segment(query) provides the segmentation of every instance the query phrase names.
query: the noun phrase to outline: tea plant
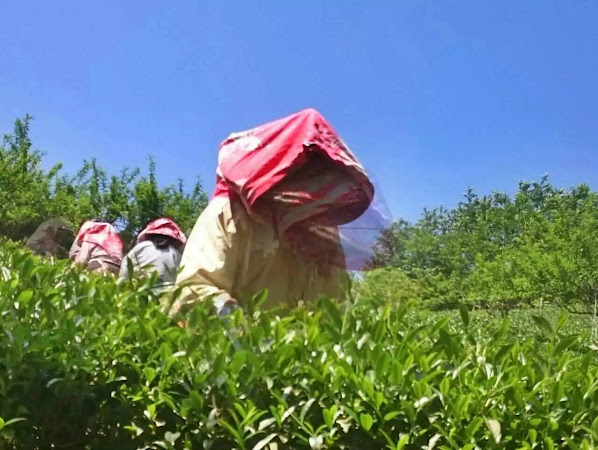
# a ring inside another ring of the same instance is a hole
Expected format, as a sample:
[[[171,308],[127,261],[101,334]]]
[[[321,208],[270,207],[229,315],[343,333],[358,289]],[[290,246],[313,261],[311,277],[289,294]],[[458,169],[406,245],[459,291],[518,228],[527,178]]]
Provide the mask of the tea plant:
[[[338,305],[324,298],[315,306],[286,312],[259,310],[266,294],[258,295],[248,307],[221,321],[204,304],[189,313],[187,329],[166,315],[151,288],[152,280],[117,284],[112,278],[92,276],[55,261],[44,261],[16,248],[0,247],[0,448],[15,449],[57,448],[88,449],[327,449],[360,449],[591,448],[598,443],[598,377],[596,352],[580,329],[568,330],[565,316],[549,321],[530,313],[529,324],[535,330],[526,340],[513,337],[508,320],[484,324],[463,308],[458,319],[448,316],[429,319],[409,302],[390,304],[374,298],[361,298],[351,305]]]

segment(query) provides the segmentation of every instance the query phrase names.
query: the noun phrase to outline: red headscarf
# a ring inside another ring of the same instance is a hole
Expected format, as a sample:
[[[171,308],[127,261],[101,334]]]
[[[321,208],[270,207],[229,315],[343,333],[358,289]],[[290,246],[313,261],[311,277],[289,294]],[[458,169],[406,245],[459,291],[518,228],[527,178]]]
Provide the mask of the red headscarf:
[[[76,242],[79,246],[84,242],[92,243],[100,246],[106,251],[115,262],[120,263],[123,253],[123,244],[118,234],[113,226],[108,223],[88,221],[83,224],[78,233],[76,238]]]
[[[366,211],[374,196],[374,188],[362,166],[325,119],[315,109],[308,109],[290,116],[244,132],[231,134],[222,144],[220,149],[215,196],[232,196],[241,200],[250,215],[256,220],[271,224],[277,231],[281,242],[289,244],[295,252],[319,263],[345,267],[344,253],[339,241],[338,226],[353,221]]]
[[[182,244],[185,244],[187,240],[186,236],[175,222],[168,218],[160,218],[150,223],[138,236],[138,243],[146,240],[148,235],[160,235],[170,237],[178,241]]]

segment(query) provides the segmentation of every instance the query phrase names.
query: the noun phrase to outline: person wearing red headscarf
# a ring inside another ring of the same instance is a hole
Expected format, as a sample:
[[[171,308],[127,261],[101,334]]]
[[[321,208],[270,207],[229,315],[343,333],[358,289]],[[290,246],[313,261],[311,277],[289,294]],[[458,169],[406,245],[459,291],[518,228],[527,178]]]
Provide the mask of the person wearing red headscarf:
[[[111,224],[102,222],[92,221],[87,221],[81,227],[69,252],[69,256],[73,264],[84,266],[92,272],[103,273],[118,273],[122,259],[123,249],[123,244],[116,230]]]
[[[72,243],[74,232],[65,221],[57,218],[52,218],[43,222],[29,238],[26,242],[27,247],[37,254],[50,257],[67,258],[69,246]]]
[[[136,273],[147,274],[157,271],[158,281],[158,286],[166,286],[171,285],[176,281],[177,272],[181,259],[182,251],[187,240],[185,235],[174,221],[168,218],[162,218],[152,222],[139,234],[136,245],[128,254],[121,265],[120,276],[121,280],[129,278],[134,274],[129,273],[129,263]]]
[[[189,239],[181,264],[182,268],[176,283],[182,290],[181,296],[172,307],[175,314],[207,298],[212,298],[218,310],[234,304],[242,306],[247,299],[263,290],[269,290],[265,306],[283,305],[291,308],[303,301],[312,301],[323,295],[338,299],[344,295],[347,262],[339,237],[339,226],[360,218],[373,200],[374,188],[362,166],[328,123],[316,110],[310,109],[241,133],[234,133],[222,143],[219,154],[216,191],[207,207],[198,219]]]

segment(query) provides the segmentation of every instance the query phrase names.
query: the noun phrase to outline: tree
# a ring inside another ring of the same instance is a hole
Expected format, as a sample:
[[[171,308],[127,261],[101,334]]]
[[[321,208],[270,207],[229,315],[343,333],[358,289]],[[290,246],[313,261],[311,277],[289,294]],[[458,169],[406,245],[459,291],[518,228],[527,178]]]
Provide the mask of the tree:
[[[16,119],[13,134],[4,135],[0,152],[0,232],[11,239],[18,239],[33,232],[39,223],[48,215],[49,205],[46,201],[51,195],[51,185],[61,167],[60,163],[46,172],[41,165],[43,153],[32,149],[32,144],[29,138],[29,128],[32,117],[27,115],[22,119]]]
[[[176,221],[186,232],[190,231],[197,218],[207,203],[207,196],[198,178],[190,193],[186,191],[182,179],[175,185],[160,187],[156,172],[156,165],[153,159],[149,158],[147,174],[143,175],[139,168],[123,168],[118,175],[110,175],[101,167],[96,159],[84,160],[81,169],[74,175],[60,173],[61,165],[56,165],[46,172],[42,166],[43,153],[32,148],[29,132],[31,115],[16,121],[13,135],[4,135],[3,145],[0,149],[0,234],[14,240],[26,239],[41,222],[51,217],[61,217],[76,228],[85,220],[97,219],[113,223],[120,231],[125,243],[131,242],[138,233],[152,220],[166,216]]]
[[[566,305],[585,304],[593,307],[598,294],[598,194],[584,184],[569,190],[560,190],[553,187],[545,176],[538,182],[521,182],[514,197],[497,192],[480,197],[471,189],[467,190],[463,200],[452,211],[441,208],[426,210],[419,221],[412,225],[402,221],[396,223],[380,237],[372,263],[372,267],[393,266],[420,284],[423,299],[430,299],[517,302],[531,302],[542,298]]]

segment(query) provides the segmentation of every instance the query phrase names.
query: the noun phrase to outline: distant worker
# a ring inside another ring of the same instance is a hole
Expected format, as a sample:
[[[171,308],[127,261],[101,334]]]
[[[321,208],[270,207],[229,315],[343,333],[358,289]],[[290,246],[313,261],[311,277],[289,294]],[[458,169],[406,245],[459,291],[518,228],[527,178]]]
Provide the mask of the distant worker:
[[[373,199],[374,188],[361,165],[322,116],[315,110],[310,109],[245,132],[232,134],[221,146],[217,171],[217,184],[214,196],[198,220],[190,236],[181,263],[182,270],[175,285],[183,288],[181,297],[173,306],[172,313],[182,312],[197,302],[210,298],[219,312],[235,305],[242,306],[247,299],[263,290],[269,290],[265,307],[280,305],[293,308],[301,301],[315,301],[322,295],[337,299],[343,296],[347,278],[346,259],[340,239],[339,226],[351,222],[362,215]]]
[[[111,273],[118,274],[122,260],[123,248],[123,244],[115,228],[111,224],[97,221],[87,221],[81,227],[70,250],[69,255],[73,264],[80,265],[93,272],[100,273]]]
[[[73,230],[63,220],[56,218],[52,218],[42,223],[26,242],[27,247],[37,254],[50,257],[51,256],[59,258],[68,258],[68,250],[74,236]]]
[[[149,274],[156,271],[158,279],[158,286],[166,286],[174,284],[181,259],[183,249],[187,239],[185,235],[173,220],[166,218],[161,218],[150,223],[138,236],[137,243],[123,260],[120,271],[120,280],[134,276],[129,273],[129,263],[136,273]]]

